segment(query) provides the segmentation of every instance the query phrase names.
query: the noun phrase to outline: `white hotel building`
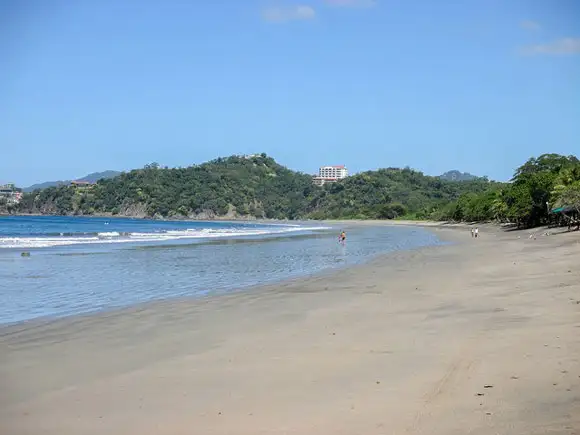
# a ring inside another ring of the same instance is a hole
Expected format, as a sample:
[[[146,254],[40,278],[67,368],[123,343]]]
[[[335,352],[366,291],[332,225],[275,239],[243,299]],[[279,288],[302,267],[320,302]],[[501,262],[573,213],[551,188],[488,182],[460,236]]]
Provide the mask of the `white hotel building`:
[[[319,168],[318,176],[313,177],[314,184],[321,186],[327,183],[331,183],[345,178],[348,176],[348,172],[347,168],[343,165],[336,165],[332,166],[323,166]]]

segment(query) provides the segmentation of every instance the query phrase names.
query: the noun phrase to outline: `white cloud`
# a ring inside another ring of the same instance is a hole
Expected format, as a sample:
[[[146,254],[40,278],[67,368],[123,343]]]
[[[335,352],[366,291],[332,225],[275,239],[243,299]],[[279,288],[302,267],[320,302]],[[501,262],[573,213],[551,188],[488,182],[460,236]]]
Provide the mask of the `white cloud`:
[[[563,38],[549,43],[536,45],[525,47],[523,50],[524,54],[533,55],[542,55],[540,54],[550,55],[580,54],[580,38]]]
[[[520,23],[520,27],[524,29],[529,30],[536,31],[541,29],[541,25],[538,23],[534,21],[530,20],[525,20],[521,22]]]
[[[378,4],[377,0],[324,0],[325,3],[331,6],[342,7],[372,7]]]
[[[315,18],[316,14],[315,10],[311,7],[306,5],[296,5],[298,6],[278,7],[271,7],[267,8],[262,11],[262,16],[265,21],[272,22],[283,22],[299,20],[311,20]]]

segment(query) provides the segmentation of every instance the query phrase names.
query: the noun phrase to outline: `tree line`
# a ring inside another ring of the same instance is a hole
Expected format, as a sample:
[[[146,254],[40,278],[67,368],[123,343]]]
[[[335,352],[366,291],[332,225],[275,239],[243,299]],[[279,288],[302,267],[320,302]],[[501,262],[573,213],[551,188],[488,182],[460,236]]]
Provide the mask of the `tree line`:
[[[535,158],[531,158],[516,170],[510,183],[498,183],[481,192],[467,192],[463,194],[456,200],[442,207],[431,215],[431,219],[442,220],[467,221],[489,221],[493,220],[514,223],[521,227],[532,227],[548,223],[552,210],[562,207],[566,207],[576,213],[580,213],[580,162],[577,157],[554,154],[545,154]]]
[[[287,169],[265,154],[248,157],[232,156],[184,168],[161,168],[157,163],[124,173],[115,178],[100,180],[92,187],[66,186],[52,187],[25,194],[15,212],[66,215],[85,215],[106,214],[111,215],[168,218],[185,218],[250,217],[272,219],[390,219],[398,218],[468,221],[495,220],[511,221],[523,225],[536,225],[546,220],[551,206],[570,203],[579,203],[580,167],[577,157],[549,154],[531,159],[518,169],[510,183],[499,183],[482,178],[466,181],[447,181],[407,168],[390,168],[356,174],[336,183],[330,183],[320,187],[313,185],[311,176]]]

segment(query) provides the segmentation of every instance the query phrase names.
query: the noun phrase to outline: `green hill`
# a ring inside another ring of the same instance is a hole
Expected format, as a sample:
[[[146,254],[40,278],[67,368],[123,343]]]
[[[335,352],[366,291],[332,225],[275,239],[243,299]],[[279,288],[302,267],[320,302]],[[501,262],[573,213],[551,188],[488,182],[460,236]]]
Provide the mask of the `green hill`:
[[[232,156],[185,168],[161,168],[156,164],[148,165],[144,168],[128,172],[111,179],[103,179],[90,188],[79,189],[73,186],[57,186],[26,195],[21,203],[21,211],[54,214],[109,214],[127,216],[140,216],[205,218],[250,216],[262,218],[293,219],[304,209],[306,200],[315,188],[312,184],[310,176],[292,171],[278,164],[268,156],[263,154],[251,157]]]
[[[455,200],[467,192],[477,193],[485,191],[490,185],[495,184],[485,179],[476,179],[471,181],[457,182],[443,180],[438,177],[427,176],[420,172],[407,168],[389,168],[365,172],[349,177],[339,183],[326,185],[324,190],[318,192],[310,202],[308,211],[309,215],[318,218],[332,218],[389,219],[404,216],[410,218],[427,218],[438,208]]]
[[[431,177],[414,170],[393,168],[361,173],[347,178],[338,183],[318,187],[313,185],[311,176],[285,168],[264,154],[250,156],[232,156],[185,168],[161,168],[156,164],[128,172],[111,179],[102,179],[93,187],[58,186],[27,194],[23,198],[19,211],[25,213],[66,214],[109,214],[121,216],[195,218],[202,219],[248,217],[280,219],[375,218],[391,218],[403,216],[427,217],[435,210],[459,198],[462,194],[483,192],[492,183],[481,179],[459,183],[442,180],[438,177]]]

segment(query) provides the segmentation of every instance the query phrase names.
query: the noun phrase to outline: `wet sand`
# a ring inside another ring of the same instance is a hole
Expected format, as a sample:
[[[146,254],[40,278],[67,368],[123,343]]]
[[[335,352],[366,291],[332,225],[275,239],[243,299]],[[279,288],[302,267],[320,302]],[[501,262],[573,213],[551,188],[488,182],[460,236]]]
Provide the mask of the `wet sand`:
[[[96,315],[76,317],[45,323],[39,322],[0,328],[0,435],[153,434],[157,435],[204,434],[234,435],[283,434],[365,435],[380,434],[580,434],[580,232],[528,238],[527,234],[482,227],[480,239],[472,239],[467,229],[432,228],[438,235],[457,244],[383,256],[368,264],[328,274],[201,301],[177,301],[158,303]]]

